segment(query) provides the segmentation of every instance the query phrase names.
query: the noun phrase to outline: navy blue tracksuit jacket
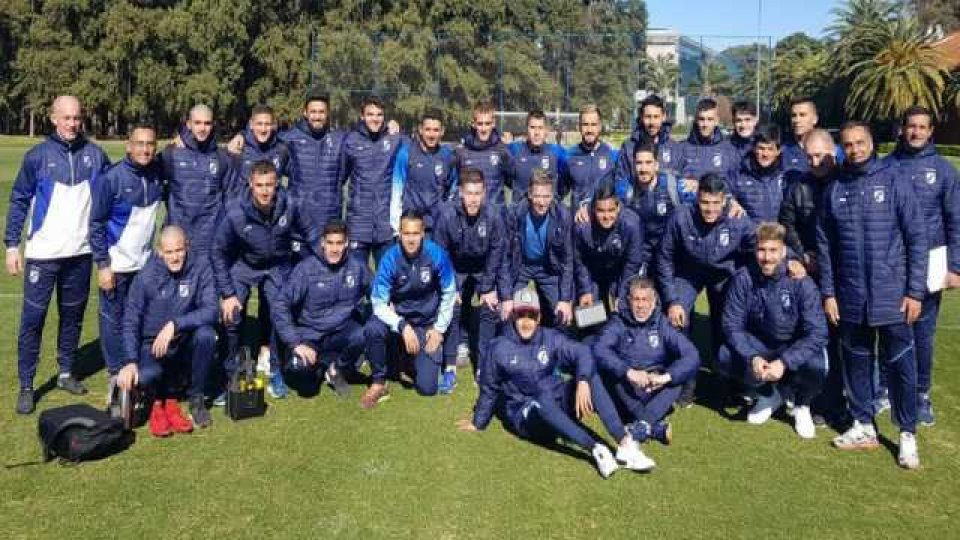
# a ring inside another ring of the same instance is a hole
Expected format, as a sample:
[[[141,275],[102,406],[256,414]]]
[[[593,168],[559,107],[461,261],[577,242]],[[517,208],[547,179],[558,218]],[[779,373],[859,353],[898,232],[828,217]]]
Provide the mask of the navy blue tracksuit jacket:
[[[738,152],[728,140],[724,138],[718,127],[709,139],[702,138],[694,126],[687,139],[680,145],[677,169],[683,177],[690,177],[698,179],[709,173],[717,174],[724,178],[728,177],[731,172],[736,170],[740,164]]]
[[[371,133],[363,122],[358,122],[343,140],[345,175],[349,182],[347,218],[351,242],[360,242],[366,244],[381,244],[393,239],[393,230],[390,224],[390,208],[395,164],[404,142],[403,137],[399,134],[389,134],[385,122],[379,132]]]
[[[312,219],[317,232],[331,219],[342,217],[342,190],[345,179],[345,169],[343,161],[343,143],[346,133],[339,131],[324,130],[314,133],[305,119],[301,119],[292,128],[281,133],[278,138],[287,145],[289,160],[287,171],[289,192],[291,197],[297,199]]]
[[[207,261],[189,256],[179,272],[172,274],[159,256],[153,256],[131,284],[127,299],[122,326],[122,333],[124,357],[127,362],[138,362],[141,346],[151,343],[168,322],[173,321],[177,336],[193,331],[202,326],[216,325],[219,314],[219,306],[212,271]]]
[[[788,179],[783,170],[779,160],[769,167],[761,167],[753,156],[744,159],[738,170],[730,175],[729,180],[731,193],[734,198],[743,208],[749,217],[756,222],[771,221],[776,222],[779,216],[780,208],[788,187]]]
[[[676,177],[671,173],[660,172],[653,189],[641,189],[632,177],[618,180],[616,190],[623,203],[637,214],[643,228],[644,244],[641,258],[650,270],[659,251],[659,246],[668,219],[678,205],[687,204],[688,198],[691,205],[695,200],[695,194],[686,194],[682,192],[683,180]],[[668,189],[668,182],[676,182],[678,198],[675,204]]]
[[[565,150],[557,144],[546,143],[539,147],[534,147],[524,141],[517,141],[506,146],[511,155],[510,187],[513,193],[512,201],[515,205],[528,191],[529,185],[534,171],[538,169],[546,171],[554,181],[554,191],[558,200],[562,200],[569,190],[566,162],[567,158]]]
[[[658,308],[644,323],[634,317],[627,298],[623,296],[619,304],[618,313],[605,324],[593,345],[593,350],[599,369],[612,375],[618,380],[625,380],[628,369],[667,373],[671,375],[673,385],[682,384],[696,375],[700,365],[699,352],[687,336],[673,326]]]
[[[301,343],[314,342],[343,330],[356,316],[362,300],[367,294],[370,284],[370,275],[366,265],[345,253],[339,264],[330,264],[321,253],[311,252],[296,265],[290,274],[281,294],[272,307],[276,331],[286,345],[292,348]]]
[[[401,333],[404,323],[419,328],[431,326],[444,333],[451,322],[457,290],[456,277],[453,267],[445,250],[432,240],[424,239],[420,252],[409,258],[398,243],[390,247],[384,254],[377,269],[372,286],[371,297],[375,316],[395,333]]]
[[[552,329],[539,327],[529,341],[522,341],[512,324],[504,329],[503,335],[494,339],[486,350],[486,355],[481,361],[478,375],[480,392],[474,411],[473,424],[479,429],[486,428],[494,415],[499,413],[507,424],[517,431],[522,421],[523,410],[533,399],[559,399],[564,389],[563,373],[571,374],[579,381],[589,381],[596,373],[594,361],[587,346],[577,342]]]
[[[296,202],[290,200],[285,190],[279,189],[270,215],[265,215],[255,206],[250,193],[229,203],[224,217],[218,226],[211,258],[218,292],[223,299],[237,294],[234,283],[236,271],[233,266],[240,264],[252,272],[277,273],[273,276],[281,283],[294,262],[292,246],[295,239],[305,238],[309,246],[317,245],[318,239],[311,231],[315,230],[310,218]]]
[[[678,165],[681,157],[680,148],[681,144],[673,140],[670,135],[671,125],[664,123],[655,141],[652,141],[639,121],[630,136],[621,146],[618,157],[616,176],[618,181],[634,178],[635,171],[634,154],[637,147],[647,142],[655,143],[657,158],[661,171],[668,171],[679,172]]]
[[[572,192],[571,206],[575,208],[590,201],[598,187],[605,184],[615,184],[617,163],[619,158],[619,152],[604,141],[600,141],[592,148],[587,148],[582,143],[566,148],[567,158],[566,163],[568,183]]]
[[[505,202],[504,193],[504,185],[511,182],[510,154],[506,146],[501,141],[499,133],[495,128],[490,137],[485,143],[478,140],[475,130],[471,131],[455,149],[457,174],[462,174],[463,170],[468,168],[477,169],[482,172],[485,183],[487,200],[494,204],[501,205]],[[514,194],[512,200],[517,202],[520,198]]]
[[[244,146],[239,157],[240,162],[237,166],[237,176],[240,186],[246,186],[250,177],[250,172],[254,164],[261,161],[270,161],[278,171],[278,180],[285,176],[289,176],[288,168],[290,160],[290,153],[286,143],[282,142],[276,132],[272,133],[266,142],[262,144],[257,141],[249,127],[243,131]]]
[[[741,358],[748,360],[758,355],[769,358],[769,354],[776,354],[790,371],[795,371],[808,362],[823,355],[828,336],[826,318],[823,311],[819,292],[810,277],[799,280],[790,278],[783,262],[772,277],[764,276],[756,264],[752,264],[739,270],[728,287],[724,307],[722,326],[726,344]]]
[[[630,208],[622,208],[617,220],[609,230],[604,230],[592,219],[588,223],[576,224],[574,231],[574,246],[577,296],[589,293],[598,294],[594,289],[594,283],[600,287],[600,294],[606,293],[616,297],[620,296],[621,288],[633,276],[638,274],[643,264],[644,244],[643,230],[637,215]]]
[[[938,154],[935,146],[932,142],[916,151],[907,147],[901,142],[894,151],[885,160],[888,165],[896,168],[898,178],[909,178],[914,188],[925,222],[929,249],[933,249],[942,246],[947,246],[948,271],[960,273],[960,197],[958,193],[960,181],[956,168],[949,162]]]
[[[575,292],[574,275],[573,220],[569,208],[554,201],[547,213],[548,218],[545,247],[545,263],[543,269],[548,275],[559,277],[558,297],[559,301],[573,301]],[[525,233],[527,217],[532,211],[526,199],[508,210],[508,224],[507,229],[511,245],[505,257],[499,290],[508,290],[512,292],[524,266],[524,256],[527,238]]]
[[[739,267],[744,265],[755,250],[756,244],[755,224],[747,218],[730,218],[725,208],[717,221],[712,224],[703,223],[698,206],[682,206],[673,213],[668,221],[660,245],[660,252],[657,258],[658,279],[663,297],[663,305],[668,306],[674,303],[686,303],[680,297],[674,280],[681,279],[693,284],[695,289],[708,285],[720,283],[734,274]]]
[[[899,171],[874,157],[860,165],[845,163],[833,182],[825,189],[819,211],[817,235],[821,290],[824,297],[837,297],[841,321],[859,325],[880,326],[905,322],[905,315],[899,310],[904,295],[920,300],[926,296],[926,273],[928,262],[926,223],[917,203],[917,196],[912,186],[898,179]]]
[[[404,211],[411,210],[417,211],[423,216],[427,230],[433,229],[436,214],[441,203],[448,201],[457,181],[457,173],[454,150],[448,145],[440,144],[431,149],[426,149],[419,140],[413,139],[401,147],[394,166],[390,214],[390,222],[393,229],[399,231],[400,217]]]
[[[191,251],[206,256],[210,250],[216,225],[221,216],[226,201],[242,193],[242,188],[234,170],[234,161],[226,151],[218,148],[216,138],[212,135],[203,143],[196,141],[190,131],[184,127],[179,134],[184,147],[170,145],[164,150],[161,156],[164,167],[164,176],[168,183],[167,224],[178,225],[187,233]]]
[[[498,274],[507,249],[510,245],[502,209],[494,206],[484,205],[477,216],[472,218],[467,215],[460,202],[451,202],[442,206],[437,214],[432,239],[447,252],[457,276],[459,290],[465,276],[472,276],[477,280],[476,292],[484,294],[494,290],[498,283]],[[498,291],[501,297],[507,297],[512,291]]]

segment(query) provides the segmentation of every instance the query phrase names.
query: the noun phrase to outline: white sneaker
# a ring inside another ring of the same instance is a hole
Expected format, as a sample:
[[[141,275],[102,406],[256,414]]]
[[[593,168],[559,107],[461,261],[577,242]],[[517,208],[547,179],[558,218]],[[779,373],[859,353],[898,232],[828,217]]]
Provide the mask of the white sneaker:
[[[875,429],[872,425],[863,425],[858,421],[854,421],[853,425],[845,432],[833,439],[833,445],[837,448],[843,450],[864,450],[879,448],[879,443]]]
[[[616,456],[617,461],[623,463],[625,468],[636,471],[645,472],[652,470],[656,465],[652,459],[642,452],[639,443],[631,440],[628,444],[620,446],[617,451]]]
[[[760,395],[755,404],[748,413],[747,419],[748,423],[757,425],[765,423],[772,415],[778,409],[783,406],[784,400],[775,386],[770,396],[766,396]]]
[[[457,349],[456,366],[465,366],[469,365],[470,361],[470,348],[466,343],[462,343],[458,345]]]
[[[602,444],[596,444],[592,450],[592,454],[599,472],[603,478],[607,478],[613,474],[619,467],[613,455],[610,451],[608,447]]]
[[[912,470],[919,468],[920,464],[916,439],[914,434],[909,432],[901,432],[900,438],[898,462],[901,467]]]
[[[793,408],[794,414],[794,424],[795,430],[800,437],[804,439],[812,439],[816,437],[816,427],[813,421],[809,406],[797,406]]]
[[[261,349],[257,359],[256,370],[257,372],[269,374],[271,370],[270,363],[270,359],[271,357],[269,349]]]

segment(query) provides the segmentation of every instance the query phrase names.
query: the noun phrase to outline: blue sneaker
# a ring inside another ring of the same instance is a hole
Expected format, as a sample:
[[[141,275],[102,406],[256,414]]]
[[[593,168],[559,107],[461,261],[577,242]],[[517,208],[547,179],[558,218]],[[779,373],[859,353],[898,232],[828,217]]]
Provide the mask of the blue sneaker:
[[[630,423],[625,426],[626,430],[637,443],[645,443],[652,435],[651,426],[646,422],[638,419],[637,421]]]
[[[931,427],[935,425],[935,417],[931,400],[929,394],[922,393],[918,395],[918,421],[920,425],[927,427]]]
[[[444,371],[441,376],[437,391],[441,394],[451,394],[457,385],[457,377],[455,371]]]
[[[226,404],[226,396],[227,396],[226,392],[222,392],[213,400],[212,405],[216,407],[224,407]]]
[[[282,372],[279,369],[271,373],[267,389],[270,396],[275,399],[284,399],[288,396],[289,392],[287,385],[285,383]]]
[[[654,425],[651,430],[651,437],[664,445],[669,445],[672,441],[672,428],[669,422],[660,421],[655,424]]]

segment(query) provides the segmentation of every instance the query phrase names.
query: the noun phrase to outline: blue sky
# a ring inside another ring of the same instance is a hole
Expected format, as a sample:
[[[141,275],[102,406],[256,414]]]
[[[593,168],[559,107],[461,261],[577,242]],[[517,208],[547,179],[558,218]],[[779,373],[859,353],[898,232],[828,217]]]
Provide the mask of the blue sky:
[[[757,0],[646,0],[650,27],[671,27],[692,38],[698,35],[753,36],[757,34]],[[802,31],[813,37],[822,37],[825,28],[832,20],[829,10],[844,3],[839,0],[762,0],[762,24],[761,35],[772,36],[774,44],[779,39],[798,31]],[[709,46],[722,48],[726,46],[753,41],[747,38],[708,38]]]

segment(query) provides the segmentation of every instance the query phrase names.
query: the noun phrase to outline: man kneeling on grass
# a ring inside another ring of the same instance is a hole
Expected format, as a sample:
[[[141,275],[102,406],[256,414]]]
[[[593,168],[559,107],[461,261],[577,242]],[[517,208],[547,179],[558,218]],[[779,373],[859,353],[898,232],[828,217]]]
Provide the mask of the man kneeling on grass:
[[[208,265],[187,255],[188,243],[183,230],[176,226],[166,226],[162,232],[157,252],[133,280],[128,295],[122,327],[123,350],[127,362],[117,374],[117,385],[126,392],[137,386],[156,394],[149,416],[149,428],[152,435],[163,438],[174,432],[185,433],[192,431],[193,427],[207,427],[213,422],[204,402],[204,389],[216,349],[216,334],[214,328],[220,311],[212,272]],[[183,370],[188,370],[191,376],[187,395],[189,399],[192,422],[183,417],[175,396],[178,382],[182,380]]]
[[[472,419],[462,419],[456,423],[459,430],[471,432],[485,429],[496,411],[509,430],[526,439],[550,445],[559,436],[591,452],[601,475],[606,478],[619,468],[618,459],[628,468],[640,471],[650,471],[656,464],[642,452],[639,445],[624,428],[611,399],[601,383],[588,348],[553,329],[540,327],[540,303],[535,291],[528,288],[516,291],[513,298],[512,325],[504,329],[504,335],[493,340],[480,364],[479,377],[480,392]],[[609,448],[575,421],[573,417],[581,418],[592,413],[595,407],[606,429],[620,443],[615,459]],[[570,380],[563,374],[573,371],[576,380]]]
[[[604,326],[593,346],[593,351],[605,382],[622,409],[628,412],[633,421],[626,426],[633,439],[640,443],[653,439],[669,445],[672,435],[670,424],[665,421],[685,382],[696,375],[700,364],[699,353],[688,337],[673,326],[660,311],[654,283],[649,279],[634,277],[626,285],[625,301],[620,301],[617,315]]]
[[[747,417],[749,424],[763,424],[784,404],[784,396],[792,396],[794,404],[793,413],[796,432],[803,438],[815,438],[815,428],[809,408],[810,402],[818,395],[827,375],[827,359],[826,355],[827,331],[825,315],[820,304],[820,295],[811,278],[794,279],[789,276],[786,266],[785,228],[780,224],[767,222],[757,228],[756,264],[741,269],[734,277],[727,293],[722,320],[725,342],[718,354],[718,369],[733,378],[742,380],[750,387],[758,389],[760,395]]]

